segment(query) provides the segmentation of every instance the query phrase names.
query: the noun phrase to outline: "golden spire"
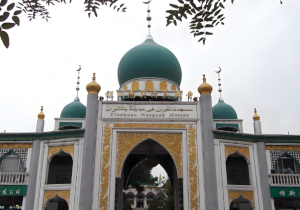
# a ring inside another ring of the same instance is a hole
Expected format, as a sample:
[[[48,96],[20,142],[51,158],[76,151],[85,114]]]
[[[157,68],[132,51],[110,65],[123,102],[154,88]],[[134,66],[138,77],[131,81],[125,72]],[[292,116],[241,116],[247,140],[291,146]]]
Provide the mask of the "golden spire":
[[[254,113],[255,113],[253,117],[254,122],[255,121],[259,121],[260,119],[260,117],[257,113],[256,108],[254,108]]]
[[[43,112],[43,106],[41,106],[41,110],[39,114],[38,115],[38,119],[44,119],[45,118],[45,114]]]
[[[162,179],[161,175],[160,173],[159,180],[160,182]]]
[[[95,82],[96,76],[95,78],[95,73],[93,73],[93,78],[92,82],[89,83],[86,87],[87,90],[89,94],[98,94],[100,92],[101,88],[101,86],[97,83]]]
[[[205,74],[203,74],[203,82],[198,88],[198,93],[199,91],[200,95],[204,95],[208,94],[210,95],[213,89],[212,86],[207,83],[206,82]]]

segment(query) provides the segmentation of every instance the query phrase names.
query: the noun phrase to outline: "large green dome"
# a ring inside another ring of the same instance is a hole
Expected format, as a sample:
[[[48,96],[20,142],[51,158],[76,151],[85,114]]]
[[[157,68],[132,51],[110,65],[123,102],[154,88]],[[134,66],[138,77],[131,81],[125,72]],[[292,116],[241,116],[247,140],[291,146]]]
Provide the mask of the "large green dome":
[[[63,109],[61,113],[60,118],[85,118],[86,114],[86,107],[80,102],[78,98],[77,97],[74,101],[66,105]]]
[[[237,119],[237,114],[233,107],[227,104],[222,100],[221,100],[212,108],[213,114],[213,119]]]
[[[179,63],[176,57],[171,51],[164,47],[154,42],[152,38],[147,38],[142,44],[135,47],[128,51],[122,58],[119,64],[118,71],[118,78],[120,86],[127,81],[135,78],[146,77],[154,77],[165,78],[170,80],[180,85],[182,76],[181,68]]]

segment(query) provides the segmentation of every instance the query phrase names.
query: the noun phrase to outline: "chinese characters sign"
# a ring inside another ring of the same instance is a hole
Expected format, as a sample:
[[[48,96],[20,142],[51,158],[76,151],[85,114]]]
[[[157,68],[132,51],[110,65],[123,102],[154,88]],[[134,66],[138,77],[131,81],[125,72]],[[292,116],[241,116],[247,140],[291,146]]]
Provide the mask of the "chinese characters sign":
[[[1,185],[0,188],[0,196],[25,196],[27,191],[27,185]]]
[[[300,186],[299,188],[297,187],[272,187],[270,188],[271,196],[271,197],[275,197],[294,198],[298,197],[299,199],[300,195]]]

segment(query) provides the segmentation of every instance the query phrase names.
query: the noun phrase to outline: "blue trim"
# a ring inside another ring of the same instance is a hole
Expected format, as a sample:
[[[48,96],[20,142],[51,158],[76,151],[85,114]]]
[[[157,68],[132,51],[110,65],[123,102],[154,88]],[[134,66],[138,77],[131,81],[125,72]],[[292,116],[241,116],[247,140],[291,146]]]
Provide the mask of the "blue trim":
[[[24,165],[22,158],[15,152],[11,149],[6,153],[4,154],[0,157],[0,160],[4,159],[5,157],[11,154],[18,156],[21,161],[21,165],[22,169],[27,169]]]
[[[292,158],[296,161],[296,164],[297,162],[299,167],[300,167],[300,163],[299,162],[296,158],[285,151],[284,153],[277,158],[274,164],[274,168],[270,170],[275,170],[276,171],[277,162],[279,159],[279,158],[284,156],[285,155],[286,155]]]

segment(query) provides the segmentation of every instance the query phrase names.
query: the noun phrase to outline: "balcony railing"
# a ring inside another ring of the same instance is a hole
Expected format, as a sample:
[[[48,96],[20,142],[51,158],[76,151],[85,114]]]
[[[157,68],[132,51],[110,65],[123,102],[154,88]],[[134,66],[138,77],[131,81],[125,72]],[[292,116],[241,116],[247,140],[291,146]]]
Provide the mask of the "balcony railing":
[[[1,173],[0,174],[0,184],[27,184],[27,179],[28,173],[24,172],[3,172]]]
[[[271,174],[270,177],[270,185],[299,185],[300,187],[300,174]]]

